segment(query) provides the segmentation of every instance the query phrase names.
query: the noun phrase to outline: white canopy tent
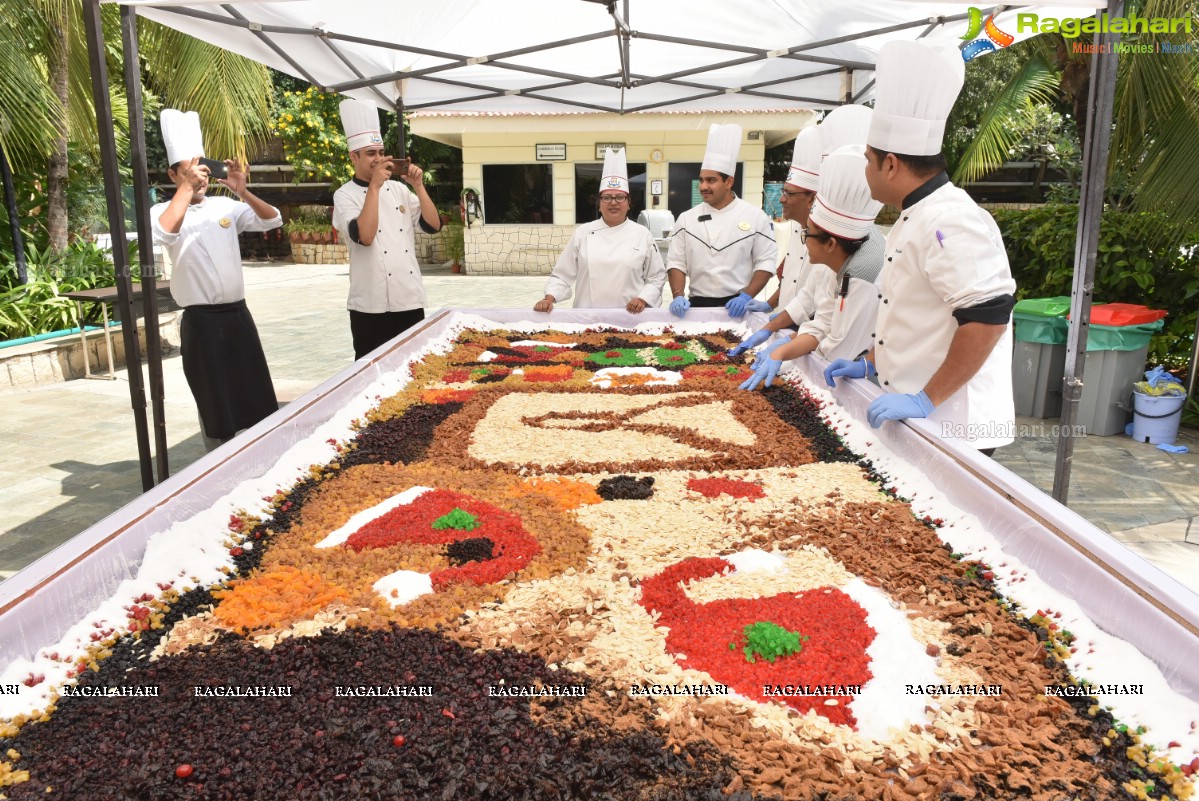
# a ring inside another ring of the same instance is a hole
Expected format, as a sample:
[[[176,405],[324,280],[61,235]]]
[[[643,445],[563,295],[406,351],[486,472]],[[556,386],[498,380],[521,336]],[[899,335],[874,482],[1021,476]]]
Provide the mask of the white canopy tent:
[[[465,111],[597,110],[618,113],[668,109],[724,111],[776,108],[781,102],[823,109],[872,99],[873,71],[879,48],[888,40],[926,38],[950,41],[964,48],[972,8],[965,4],[914,0],[818,2],[811,0],[765,0],[756,3],[709,0],[441,0],[433,4],[396,0],[258,0],[252,3],[198,0],[83,0],[112,231],[124,229],[103,46],[99,2],[121,4],[139,235],[159,481],[168,475],[149,228],[140,89],[136,68],[136,18],[139,14],[322,87],[399,111],[452,108]],[[1072,320],[1089,319],[1115,79],[1115,59],[1110,47],[1092,60],[1091,96],[1075,265]],[[984,8],[1015,41],[1034,35],[1017,27],[1015,12],[1062,18],[1085,16],[1103,7],[1110,17],[1122,13],[1123,0],[1062,0],[1056,4],[1012,3]],[[1071,325],[1067,353],[1062,430],[1073,431],[1081,390],[1087,325]],[[145,489],[154,484],[141,373],[130,369],[130,386]],[[1053,497],[1066,501],[1074,441],[1066,435],[1060,439]],[[114,253],[122,319],[133,319],[128,298],[129,270],[122,253]],[[125,337],[127,365],[140,365],[137,337]],[[1096,44],[1111,43],[1118,34],[1096,34]]]
[[[662,108],[718,111],[778,108],[780,101],[822,109],[871,99],[875,55],[886,40],[926,37],[960,43],[968,28],[969,8],[963,3],[778,0],[752,3],[705,0],[450,0],[421,4],[391,0],[273,0],[233,3],[126,0],[139,14],[333,91],[390,106],[401,96],[406,110],[453,107],[465,111],[539,111],[581,108],[621,113]],[[1098,0],[1077,0],[1031,9],[1042,16],[1075,17],[1107,4]],[[1009,12],[1005,32],[1024,40]]]

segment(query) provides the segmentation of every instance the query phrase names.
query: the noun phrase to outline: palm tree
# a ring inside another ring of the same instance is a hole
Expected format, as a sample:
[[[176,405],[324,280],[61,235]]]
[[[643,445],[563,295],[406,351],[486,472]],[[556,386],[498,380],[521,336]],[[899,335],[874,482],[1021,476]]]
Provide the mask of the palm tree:
[[[1120,57],[1115,94],[1114,125],[1108,165],[1109,186],[1129,195],[1122,198],[1109,190],[1110,200],[1132,204],[1138,209],[1167,211],[1176,219],[1199,219],[1199,161],[1193,157],[1199,150],[1199,56],[1192,54],[1170,55],[1155,53]],[[1017,120],[1028,103],[1065,103],[1072,109],[1080,143],[1085,137],[1091,54],[1074,53],[1070,41],[1057,34],[1043,34],[1027,42],[1026,56],[983,112],[973,141],[960,158],[954,178],[960,182],[970,182],[1003,165],[1020,132]],[[1128,3],[1128,12],[1141,17],[1193,18],[1199,24],[1195,4],[1187,0],[1146,0]],[[1179,34],[1140,34],[1140,43],[1179,42]],[[973,62],[982,67],[991,56]]]
[[[0,157],[0,170],[8,160],[22,175],[35,175],[46,194],[45,215],[51,247],[65,248],[68,230],[66,185],[68,148],[79,148],[98,155],[95,112],[80,0],[4,0],[0,5]],[[207,147],[215,156],[245,158],[248,150],[264,141],[269,132],[271,83],[266,67],[152,22],[139,19],[142,70],[148,86],[158,93],[166,105],[199,112],[205,130]],[[107,5],[102,10],[111,75],[121,75],[119,8]],[[113,81],[110,91],[120,150],[127,154],[127,106],[121,81]],[[14,202],[9,202],[10,225],[18,218]]]

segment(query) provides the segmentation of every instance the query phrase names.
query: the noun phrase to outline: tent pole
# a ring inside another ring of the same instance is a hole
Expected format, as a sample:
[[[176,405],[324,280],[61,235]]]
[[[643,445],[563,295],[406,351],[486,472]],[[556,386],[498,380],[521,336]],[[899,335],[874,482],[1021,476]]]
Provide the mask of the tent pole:
[[[406,126],[404,116],[404,103],[402,95],[397,95],[395,102],[395,111],[397,118],[397,124],[396,128],[397,138],[397,158],[403,159],[407,156],[406,147]]]
[[[1196,372],[1199,371],[1199,318],[1197,318],[1195,335],[1189,364],[1187,384],[1187,396],[1193,399],[1197,383],[1196,380]]]
[[[1082,183],[1074,265],[1074,275],[1063,387],[1063,406],[1060,420],[1052,496],[1060,503],[1067,505],[1079,404],[1084,386],[1083,379],[1096,260],[1105,193],[1105,184],[1115,92],[1117,59],[1110,45],[1119,39],[1118,35],[1105,32],[1094,36],[1100,51],[1092,56]],[[1108,0],[1107,14],[1109,18],[1122,15],[1124,0]]]
[[[129,121],[130,155],[133,177],[136,222],[146,343],[147,362],[154,434],[154,448],[157,461],[157,480],[162,481],[169,477],[168,450],[165,419],[161,340],[157,304],[156,267],[154,259],[149,207],[149,180],[145,152],[144,124],[136,11],[132,6],[120,6],[125,79]]]
[[[83,0],[83,12],[99,140],[100,158],[104,181],[109,223],[113,239],[112,255],[122,329],[131,403],[134,417],[143,491],[154,487],[153,465],[147,427],[146,406],[137,323],[133,313],[131,298],[132,291],[125,240],[125,225],[118,160],[107,70],[100,4],[100,0]]]

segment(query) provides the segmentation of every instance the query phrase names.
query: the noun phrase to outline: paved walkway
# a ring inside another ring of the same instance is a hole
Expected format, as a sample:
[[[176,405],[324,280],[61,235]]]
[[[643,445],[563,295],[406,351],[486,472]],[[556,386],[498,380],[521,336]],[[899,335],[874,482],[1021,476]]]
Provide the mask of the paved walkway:
[[[141,494],[126,371],[121,370],[116,381],[78,380],[24,390],[0,390],[0,507],[6,512],[0,524],[0,579],[5,578]],[[1077,443],[1070,507],[1199,592],[1199,437],[1188,431],[1180,441],[1196,453],[1175,456],[1123,437],[1086,437]],[[345,300],[348,282],[346,266],[271,265],[247,267],[247,301],[256,320],[280,401],[291,401],[353,362]],[[529,307],[542,296],[543,277],[454,276],[443,270],[426,270],[427,307]],[[166,422],[171,470],[175,473],[204,454],[195,410],[177,354],[164,360]],[[1018,419],[1022,439],[997,453],[995,459],[1043,490],[1051,489],[1055,451],[1052,430],[1055,420]]]

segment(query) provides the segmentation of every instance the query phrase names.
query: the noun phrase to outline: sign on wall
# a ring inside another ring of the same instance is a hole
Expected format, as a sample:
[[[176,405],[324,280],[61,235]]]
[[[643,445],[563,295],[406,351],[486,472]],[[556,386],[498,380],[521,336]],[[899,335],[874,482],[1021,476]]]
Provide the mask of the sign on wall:
[[[566,143],[558,144],[535,144],[536,160],[541,161],[566,161]]]
[[[595,160],[600,161],[604,161],[604,153],[605,149],[610,149],[615,152],[626,147],[626,144],[622,142],[607,142],[605,143],[596,143],[595,148]]]

